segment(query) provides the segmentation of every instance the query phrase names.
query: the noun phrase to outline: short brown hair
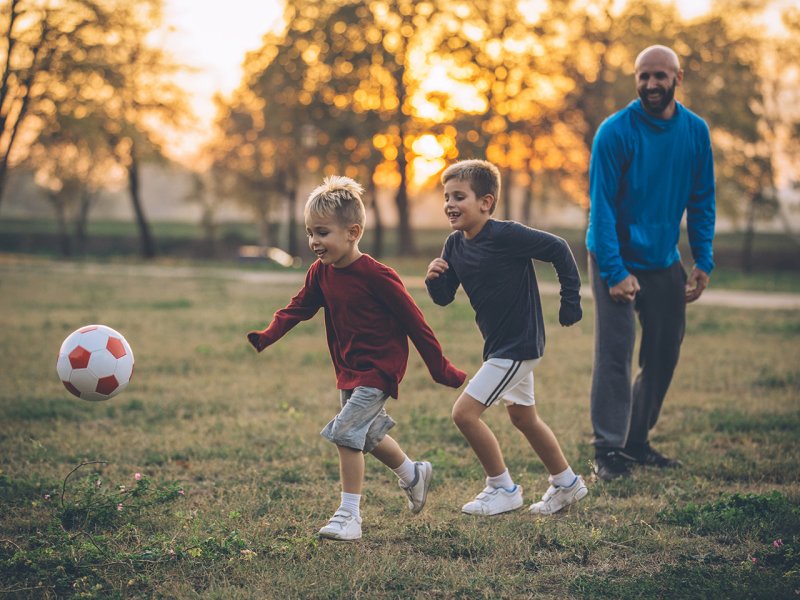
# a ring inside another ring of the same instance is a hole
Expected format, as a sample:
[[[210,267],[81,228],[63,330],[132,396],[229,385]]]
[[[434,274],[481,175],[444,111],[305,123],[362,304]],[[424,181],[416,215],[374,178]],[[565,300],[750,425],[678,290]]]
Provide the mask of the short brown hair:
[[[351,178],[335,175],[326,177],[321,185],[316,188],[310,193],[304,212],[306,216],[311,213],[326,217],[335,216],[341,225],[345,227],[354,224],[360,225],[363,231],[365,224],[365,210],[362,199],[363,187]]]
[[[442,172],[441,181],[443,185],[452,179],[460,181],[468,181],[475,194],[479,197],[492,194],[495,200],[490,209],[490,215],[494,212],[499,196],[501,185],[501,176],[498,168],[489,161],[477,159],[469,159],[456,162]]]

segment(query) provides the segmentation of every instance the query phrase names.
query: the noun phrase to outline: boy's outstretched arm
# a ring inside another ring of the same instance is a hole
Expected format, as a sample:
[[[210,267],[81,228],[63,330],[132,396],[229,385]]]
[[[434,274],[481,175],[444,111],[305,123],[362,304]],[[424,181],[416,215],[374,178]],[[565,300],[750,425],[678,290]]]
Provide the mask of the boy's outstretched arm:
[[[376,278],[375,284],[376,290],[387,306],[398,319],[422,358],[435,382],[455,388],[460,387],[466,378],[466,373],[453,365],[443,354],[443,350],[433,331],[427,323],[421,310],[407,291],[398,275],[393,271],[387,269],[386,277]]]
[[[255,330],[247,333],[248,342],[259,352],[279,339],[300,322],[312,318],[322,305],[322,295],[309,269],[304,285],[297,294],[285,308],[276,311],[268,327],[263,330]]]

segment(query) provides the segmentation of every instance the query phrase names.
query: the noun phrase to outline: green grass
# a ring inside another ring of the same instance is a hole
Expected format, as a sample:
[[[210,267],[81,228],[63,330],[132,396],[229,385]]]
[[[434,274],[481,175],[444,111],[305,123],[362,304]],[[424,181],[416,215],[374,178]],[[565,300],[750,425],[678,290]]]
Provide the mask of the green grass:
[[[414,351],[399,397],[388,406],[398,425],[392,433],[413,458],[432,460],[436,470],[428,507],[417,517],[409,514],[393,473],[368,457],[363,505],[364,539],[354,545],[323,542],[314,535],[340,501],[336,451],[318,433],[338,407],[321,315],[299,326],[260,356],[245,343],[244,332],[263,325],[294,293],[299,284],[254,283],[235,277],[240,271],[166,265],[138,269],[136,265],[7,260],[0,268],[0,595],[25,598],[416,598],[795,598],[800,591],[800,374],[796,357],[800,311],[755,311],[692,305],[678,371],[653,438],[654,446],[682,459],[685,467],[675,471],[637,470],[633,479],[605,484],[589,480],[590,496],[566,514],[546,520],[521,512],[488,519],[466,518],[458,509],[483,486],[481,468],[448,417],[455,391],[433,384]],[[557,327],[557,298],[544,296],[548,351],[535,376],[538,410],[557,435],[572,466],[588,477],[592,458],[588,406],[592,345],[592,304],[586,303],[584,321],[569,329]],[[124,332],[136,355],[135,375],[127,391],[105,403],[86,403],[69,395],[57,379],[54,360],[61,341],[78,326],[96,321]],[[433,305],[420,288],[411,289],[452,361],[471,373],[479,366],[481,344],[471,310],[462,294],[446,310]],[[530,501],[545,492],[547,474],[500,408],[487,413],[514,476]],[[414,264],[389,262],[407,274],[422,275]]]

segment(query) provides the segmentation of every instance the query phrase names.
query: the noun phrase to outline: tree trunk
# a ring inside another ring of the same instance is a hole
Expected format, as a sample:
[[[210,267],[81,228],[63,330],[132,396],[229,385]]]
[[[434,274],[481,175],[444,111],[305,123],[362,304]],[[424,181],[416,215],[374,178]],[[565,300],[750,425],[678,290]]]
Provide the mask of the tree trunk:
[[[299,256],[299,246],[298,242],[296,213],[298,201],[299,187],[298,176],[292,176],[286,193],[287,213],[287,252],[293,257]]]
[[[522,222],[527,225],[531,226],[533,215],[533,211],[534,193],[533,189],[535,181],[535,173],[531,168],[528,173],[528,183],[525,187],[522,208]]]
[[[501,186],[499,195],[503,196],[502,208],[503,220],[512,220],[511,193],[510,195],[511,190],[512,172],[508,169],[503,169],[501,172]],[[500,198],[496,198],[496,202],[500,202]]]
[[[72,254],[72,249],[70,237],[67,225],[66,210],[66,201],[62,194],[55,192],[49,192],[48,197],[56,213],[57,227],[60,250],[62,257],[70,257]]]
[[[377,191],[371,173],[368,180],[367,194],[370,199],[374,218],[373,237],[373,242],[372,253],[375,258],[379,258],[383,255],[384,235],[384,226],[382,222],[382,217],[377,197]]]
[[[748,212],[744,235],[742,251],[742,268],[745,273],[750,273],[752,269],[753,250],[755,230],[755,221],[757,198],[755,194],[752,194],[749,199]]]
[[[272,246],[272,235],[269,214],[269,203],[263,203],[255,206],[258,229],[259,239],[259,245],[263,247],[268,247]]]
[[[208,258],[215,258],[217,253],[216,242],[216,235],[217,229],[215,219],[215,214],[214,207],[211,201],[204,201],[202,204],[201,224],[204,234],[203,253]]]
[[[398,254],[403,255],[412,255],[416,252],[410,223],[409,204],[407,185],[407,159],[405,147],[405,137],[408,126],[408,118],[403,111],[406,96],[404,79],[405,67],[401,64],[396,74],[396,78],[398,102],[398,122],[400,139],[397,158],[397,165],[400,176],[400,181],[395,200],[398,213]]]
[[[75,219],[75,237],[77,250],[78,254],[83,254],[86,246],[87,238],[88,219],[91,206],[93,203],[96,193],[83,189],[80,193],[80,199],[78,212]]]
[[[128,167],[128,177],[129,189],[139,231],[142,257],[146,259],[153,259],[156,255],[156,249],[143,208],[140,195],[139,174],[138,159],[135,144],[132,144],[130,152],[130,163]]]
[[[401,255],[411,255],[415,254],[414,242],[410,224],[409,205],[407,189],[407,163],[405,153],[405,149],[401,147],[397,160],[400,173],[400,183],[395,200],[398,212],[398,253]]]

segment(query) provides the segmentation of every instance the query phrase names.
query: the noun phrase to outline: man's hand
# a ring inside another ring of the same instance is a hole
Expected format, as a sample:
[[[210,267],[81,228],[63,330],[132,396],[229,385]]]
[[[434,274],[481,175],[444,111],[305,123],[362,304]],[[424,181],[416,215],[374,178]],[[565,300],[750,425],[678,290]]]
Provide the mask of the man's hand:
[[[696,267],[694,267],[687,281],[685,288],[685,298],[687,303],[693,302],[699,298],[708,285],[710,278],[708,274]]]
[[[634,275],[630,274],[627,277],[614,286],[610,288],[609,292],[613,300],[617,302],[622,302],[629,303],[634,301],[640,287],[638,280]]]
[[[446,271],[448,270],[449,266],[445,260],[441,258],[436,258],[431,262],[429,266],[425,277],[426,281],[432,280],[437,278]]]
[[[260,353],[266,346],[263,339],[262,335],[257,331],[252,331],[247,334],[247,338],[250,344]]]

